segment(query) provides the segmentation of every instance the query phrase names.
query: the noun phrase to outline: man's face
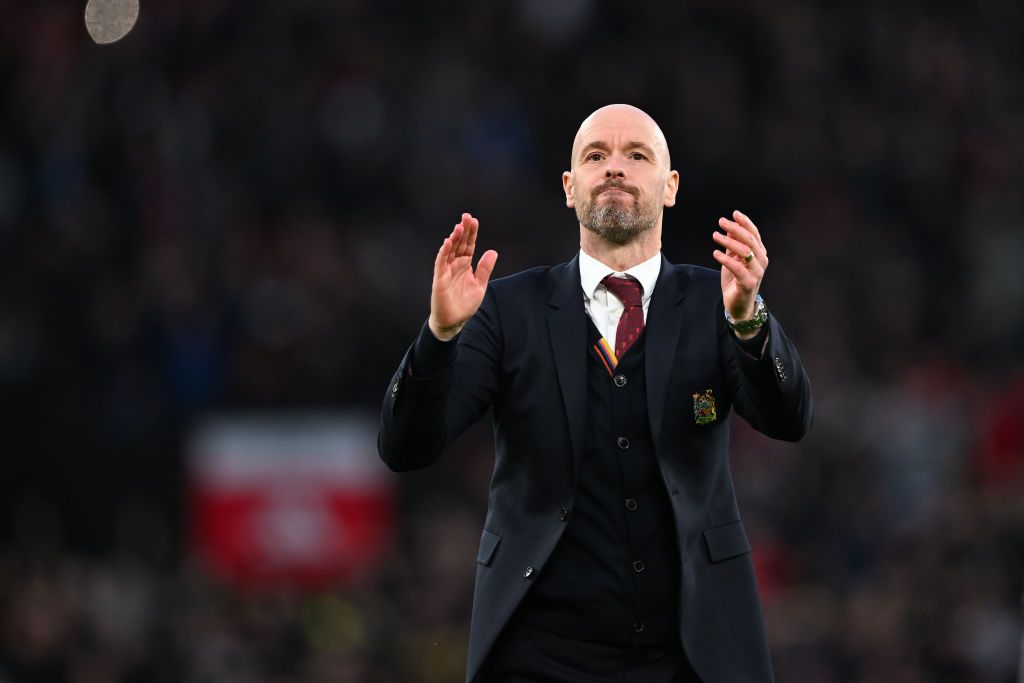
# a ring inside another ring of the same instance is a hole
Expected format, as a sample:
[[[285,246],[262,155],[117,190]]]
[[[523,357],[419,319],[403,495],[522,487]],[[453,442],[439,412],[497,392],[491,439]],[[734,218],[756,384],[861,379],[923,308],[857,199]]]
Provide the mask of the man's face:
[[[678,173],[670,170],[667,146],[658,126],[643,112],[627,105],[612,105],[596,111],[582,125],[573,146],[572,171],[562,175],[568,207],[575,208],[581,226],[614,244],[627,244],[638,236],[660,224],[663,206],[673,206],[678,182]]]

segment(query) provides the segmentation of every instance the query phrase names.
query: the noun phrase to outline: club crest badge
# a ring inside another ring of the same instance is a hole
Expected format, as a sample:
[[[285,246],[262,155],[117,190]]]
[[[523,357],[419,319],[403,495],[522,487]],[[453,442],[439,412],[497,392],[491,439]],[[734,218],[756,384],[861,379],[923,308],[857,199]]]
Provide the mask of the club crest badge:
[[[717,417],[715,399],[711,389],[707,389],[703,394],[697,393],[692,394],[694,402],[694,417],[696,425],[706,425],[716,421]]]

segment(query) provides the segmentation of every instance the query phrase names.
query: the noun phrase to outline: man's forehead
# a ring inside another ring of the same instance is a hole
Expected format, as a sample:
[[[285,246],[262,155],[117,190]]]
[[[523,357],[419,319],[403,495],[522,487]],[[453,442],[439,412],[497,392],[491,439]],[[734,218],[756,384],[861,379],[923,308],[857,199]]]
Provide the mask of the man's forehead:
[[[638,108],[623,104],[606,106],[594,112],[584,120],[576,134],[573,145],[573,155],[574,159],[583,146],[598,142],[607,144],[628,142],[645,144],[667,155],[667,142],[660,128],[653,118]]]

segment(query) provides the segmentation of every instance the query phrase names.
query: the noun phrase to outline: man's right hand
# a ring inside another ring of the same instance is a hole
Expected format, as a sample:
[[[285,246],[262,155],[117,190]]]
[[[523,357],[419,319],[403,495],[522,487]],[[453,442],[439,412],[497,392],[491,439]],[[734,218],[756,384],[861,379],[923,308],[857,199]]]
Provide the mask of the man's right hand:
[[[488,282],[494,268],[498,255],[496,251],[490,249],[482,255],[475,271],[472,267],[479,221],[468,213],[463,213],[461,220],[446,239],[439,250],[435,260],[431,298],[431,309],[428,324],[431,331],[439,340],[448,341],[459,333],[467,320],[474,315],[483,300]]]

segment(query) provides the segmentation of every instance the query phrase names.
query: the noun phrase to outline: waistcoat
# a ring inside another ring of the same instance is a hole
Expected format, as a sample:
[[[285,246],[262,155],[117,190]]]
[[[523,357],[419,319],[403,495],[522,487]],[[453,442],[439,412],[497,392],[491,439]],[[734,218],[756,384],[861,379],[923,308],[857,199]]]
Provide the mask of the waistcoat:
[[[648,419],[645,372],[645,333],[625,353],[613,369],[595,348],[601,336],[591,322],[587,355],[587,402],[583,452],[578,474],[575,501],[567,522],[568,526],[544,569],[521,604],[518,617],[530,625],[570,637],[612,644],[644,646],[678,640],[678,621],[680,564],[671,506],[654,451]]]

